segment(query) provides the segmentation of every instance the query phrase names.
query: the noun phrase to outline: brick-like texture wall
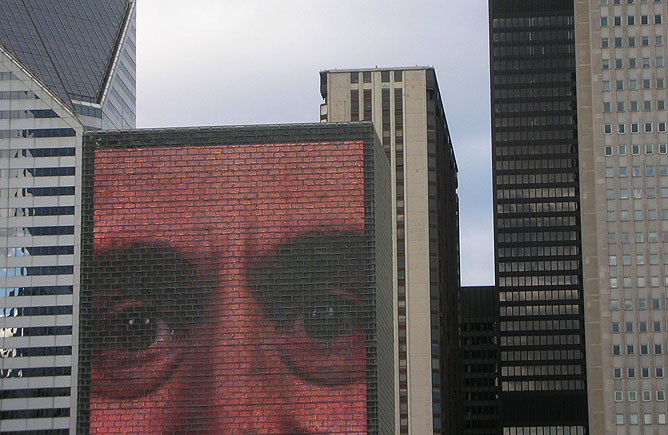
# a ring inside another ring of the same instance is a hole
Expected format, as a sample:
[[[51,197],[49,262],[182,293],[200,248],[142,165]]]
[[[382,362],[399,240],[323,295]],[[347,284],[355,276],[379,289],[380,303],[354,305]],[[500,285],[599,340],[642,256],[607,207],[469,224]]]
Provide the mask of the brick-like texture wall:
[[[368,124],[318,125],[141,130],[90,133],[85,137],[83,178],[82,267],[78,433],[256,433],[279,434],[314,433],[350,434],[378,432],[378,348],[392,345],[378,342],[376,331],[377,294],[383,291],[382,301],[391,298],[391,283],[377,284],[376,257],[386,269],[392,250],[377,252],[375,224],[376,202],[373,128]],[[389,195],[379,214],[389,213]]]

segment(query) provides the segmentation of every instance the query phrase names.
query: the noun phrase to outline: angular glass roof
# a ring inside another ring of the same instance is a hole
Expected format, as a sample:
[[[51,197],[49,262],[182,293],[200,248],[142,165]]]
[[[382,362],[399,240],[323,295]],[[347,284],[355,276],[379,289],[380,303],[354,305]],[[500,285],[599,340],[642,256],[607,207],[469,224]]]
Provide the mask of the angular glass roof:
[[[105,79],[125,17],[130,0],[0,0],[0,43],[22,62],[29,69],[66,101],[78,100],[98,102],[98,96]]]

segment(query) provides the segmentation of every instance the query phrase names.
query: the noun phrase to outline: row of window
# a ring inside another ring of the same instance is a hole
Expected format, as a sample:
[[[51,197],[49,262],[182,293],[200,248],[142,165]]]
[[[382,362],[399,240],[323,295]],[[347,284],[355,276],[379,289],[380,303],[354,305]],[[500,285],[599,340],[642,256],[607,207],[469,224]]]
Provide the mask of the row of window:
[[[0,139],[19,138],[39,138],[62,137],[74,137],[76,134],[75,130],[71,128],[50,128],[46,129],[24,129],[4,130],[0,130]]]
[[[36,119],[55,118],[59,118],[58,114],[51,109],[33,109],[31,110],[0,110],[0,120],[5,119]]]
[[[612,48],[610,47],[619,48],[624,47],[624,37],[616,37],[612,38],[612,47],[610,44],[611,40],[607,37],[603,37],[605,38],[601,38],[601,48]],[[638,39],[634,36],[629,36],[627,39],[627,47],[634,47],[638,46]],[[640,46],[650,46],[649,42],[650,40],[649,36],[641,36],[640,41]],[[655,45],[663,46],[663,42],[662,38],[655,37],[654,39]]]
[[[8,297],[43,296],[64,295],[73,295],[73,286],[41,286],[39,287],[8,287],[0,288],[0,297],[4,298]]]
[[[5,317],[17,317],[36,316],[59,315],[65,315],[72,314],[73,311],[72,306],[45,306],[41,307],[12,307],[0,308],[0,318]]]
[[[640,106],[639,102],[635,100],[630,100],[628,107],[630,112],[637,112],[641,109],[644,111],[652,111],[652,100],[646,100],[642,101],[642,106]],[[626,112],[626,103],[623,101],[616,101],[616,112],[621,113]],[[603,113],[612,113],[612,102],[603,102]],[[656,110],[662,111],[666,109],[665,100],[657,100],[656,105]]]
[[[614,333],[622,333],[621,327],[624,326],[624,332],[629,333],[633,333],[635,328],[634,322],[626,322],[622,325],[617,321],[612,321],[611,331]],[[654,321],[651,323],[652,327],[651,332],[662,332],[662,321]],[[638,325],[638,332],[650,332],[648,328],[648,321],[640,321]],[[640,345],[640,355],[649,355],[649,350],[648,345]],[[627,345],[627,355],[635,355],[635,345]]]
[[[621,256],[622,260],[620,265],[627,266],[632,265],[632,256],[626,254]],[[637,254],[635,260],[636,260],[634,265],[639,266],[644,266],[646,263],[644,254]],[[650,254],[649,259],[649,264],[654,265],[659,265],[658,254]],[[618,259],[616,255],[609,255],[609,266],[618,266],[619,264]],[[658,298],[652,301],[653,305],[653,308],[657,309],[660,308],[659,302]],[[647,309],[646,300],[644,300],[644,306],[640,302],[637,308],[642,309]],[[664,262],[668,264],[668,256],[664,256]],[[666,277],[667,281],[666,282],[668,285],[668,277]],[[642,233],[637,233],[640,234],[642,237]],[[627,309],[626,305],[624,309]],[[656,279],[658,280],[658,276]]]
[[[662,14],[654,14],[653,18],[650,18],[650,15],[640,15],[640,19],[636,20],[636,15],[627,15],[626,25],[632,26],[637,24],[646,25],[650,24],[651,21],[654,24],[663,24],[663,18]],[[607,27],[611,23],[615,26],[622,26],[623,19],[622,16],[616,15],[610,20],[608,16],[601,16],[601,27]]]
[[[638,417],[638,413],[630,413],[629,416],[628,423],[632,425],[639,425]],[[653,424],[653,414],[649,413],[645,413],[643,416],[643,420],[644,424],[649,425]],[[661,425],[666,425],[666,413],[657,413],[657,423]],[[625,425],[625,414],[616,414],[616,425]]]
[[[619,299],[611,299],[610,302],[610,311],[620,311]],[[652,309],[657,310],[661,310],[661,299],[657,298],[652,298],[651,302],[652,304]],[[638,298],[638,309],[643,311],[647,309],[647,299],[643,298]],[[629,311],[633,310],[633,299],[624,299],[624,311]],[[668,309],[668,299],[666,299],[666,306]]]
[[[641,393],[642,401],[652,401],[652,395],[650,390],[642,390]],[[662,402],[666,400],[665,390],[656,390],[656,401]],[[614,391],[614,402],[620,402],[624,401],[624,391]],[[634,402],[638,401],[638,391],[628,391],[628,402]]]
[[[653,123],[651,122],[644,122],[643,125],[643,133],[652,133],[654,128]],[[625,134],[627,131],[626,124],[622,123],[617,124],[616,134]],[[640,133],[640,123],[630,123],[630,133]],[[666,122],[657,122],[656,130],[659,132],[666,132]],[[613,124],[604,124],[604,134],[613,134]]]
[[[643,210],[634,210],[631,214],[631,212],[627,210],[619,211],[619,221],[624,222],[630,221],[632,215],[634,221],[645,221],[645,214]],[[617,219],[617,211],[607,211],[607,222],[615,222]],[[649,221],[657,221],[657,215],[656,210],[648,210],[646,218]],[[664,236],[668,233],[668,232],[664,232]]]
[[[639,86],[638,80],[634,79],[629,80],[628,89],[631,90],[635,90],[639,89],[638,84]],[[625,90],[625,80],[616,80],[614,84],[615,84],[615,90]],[[656,78],[656,89],[665,89],[665,80],[661,78]],[[602,80],[602,87],[603,91],[611,91],[611,81],[607,80]],[[651,89],[651,79],[642,79],[641,83],[642,85],[642,89]]]
[[[650,57],[642,57],[639,65],[636,57],[632,57],[628,59],[628,69],[636,69],[640,65],[644,68],[648,68],[652,66]],[[662,56],[656,56],[654,59],[654,66],[659,67],[664,67],[664,60]],[[607,70],[611,68],[611,64],[610,59],[606,58],[602,58],[602,69]],[[619,58],[616,58],[614,63],[615,69],[620,69],[624,68],[623,59]],[[662,42],[663,39],[661,35],[656,37],[656,42]],[[645,40],[643,36],[643,44]]]
[[[643,4],[652,2],[655,3],[660,3],[661,1],[662,0],[612,0],[611,3],[615,5],[623,4],[622,3],[622,1],[626,4],[633,4],[637,2]],[[600,3],[602,5],[607,5],[609,4],[609,0],[601,0]]]
[[[631,145],[631,155],[640,155],[643,148],[644,148],[645,154],[650,155],[654,154],[654,144],[645,144],[644,146],[638,145]],[[609,157],[614,155],[614,151],[615,147],[610,145],[604,146],[604,155]],[[623,156],[627,155],[627,145],[620,145],[617,147],[618,155]],[[659,144],[658,150],[660,154],[666,154],[668,151],[668,146],[665,144]]]
[[[637,166],[633,166],[631,169],[631,173],[633,177],[638,177],[643,175],[642,167]],[[619,177],[627,177],[629,173],[628,168],[624,166],[620,166],[618,171]],[[656,172],[654,166],[645,166],[645,174],[648,176],[653,176]],[[663,166],[663,165],[659,167],[658,175],[663,176],[668,176],[668,166]],[[615,177],[615,170],[611,167],[606,167],[606,178],[610,178]]]
[[[11,72],[0,72],[0,81],[11,80],[18,80],[18,78]]]
[[[634,237],[635,243],[645,243],[645,234],[642,232],[636,232]],[[631,243],[631,238],[630,233],[626,232],[621,233],[620,241],[625,244]],[[618,242],[617,233],[608,233],[608,243],[613,244]],[[646,239],[650,242],[658,242],[658,237],[656,232],[649,232],[649,237]],[[650,264],[657,264],[653,262],[654,260],[653,255],[657,254],[650,254]],[[664,256],[664,263],[668,265],[668,256]]]
[[[615,356],[622,356],[622,345],[612,345],[612,354]],[[654,355],[663,355],[663,344],[653,344]],[[628,367],[627,372],[627,378],[636,378],[636,372],[635,368]],[[641,345],[641,355],[649,355],[649,345]],[[656,372],[657,378],[663,378],[664,374],[663,368],[657,367]],[[642,353],[643,349],[642,346],[646,346],[647,353]],[[642,377],[649,377],[649,369],[647,369],[647,376]],[[635,346],[629,345],[628,348]],[[633,350],[633,355],[635,354],[635,350]],[[640,371],[644,374],[646,372]]]
[[[633,283],[632,278],[628,277],[624,277],[622,280],[623,286],[625,288],[633,288]],[[614,289],[615,288],[619,288],[619,280],[615,277],[610,277],[610,287]],[[645,277],[637,277],[637,283],[636,287],[644,288],[646,285],[646,281]],[[658,277],[651,277],[650,281],[651,287],[660,287]],[[668,280],[664,281],[664,285],[668,284]]]
[[[0,100],[8,100],[29,99],[40,99],[37,95],[31,91],[0,91]]]

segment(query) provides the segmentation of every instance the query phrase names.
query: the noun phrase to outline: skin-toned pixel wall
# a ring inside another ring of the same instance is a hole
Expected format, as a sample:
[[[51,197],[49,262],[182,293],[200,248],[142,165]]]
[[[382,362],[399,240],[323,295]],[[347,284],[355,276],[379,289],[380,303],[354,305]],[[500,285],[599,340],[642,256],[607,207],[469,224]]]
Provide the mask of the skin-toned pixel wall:
[[[83,254],[91,279],[81,292],[92,294],[92,312],[81,311],[93,319],[83,336],[91,337],[90,392],[90,432],[95,433],[355,434],[367,432],[367,370],[373,318],[365,226],[364,143],[353,141],[216,146],[164,146],[96,149],[94,156],[93,223],[93,256]]]

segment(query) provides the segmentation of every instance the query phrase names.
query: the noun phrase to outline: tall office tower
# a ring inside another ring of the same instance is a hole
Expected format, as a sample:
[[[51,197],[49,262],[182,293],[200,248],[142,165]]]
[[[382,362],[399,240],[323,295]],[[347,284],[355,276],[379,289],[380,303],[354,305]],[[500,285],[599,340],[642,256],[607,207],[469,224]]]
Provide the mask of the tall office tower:
[[[665,65],[668,12],[666,2],[657,0],[576,0],[576,23],[578,98],[583,245],[590,422],[591,433],[622,434],[668,434],[665,371],[668,367],[666,356],[667,337],[668,237],[668,143],[665,81],[667,77]]]
[[[465,435],[497,435],[501,434],[498,380],[499,365],[500,361],[498,337],[500,319],[498,293],[495,286],[483,286],[469,287],[463,286],[461,292],[461,312],[460,321],[463,397],[463,425],[461,433]]]
[[[460,407],[457,373],[457,322],[459,282],[459,261],[457,168],[434,68],[416,67],[411,68],[345,70],[321,71],[321,94],[325,101],[321,108],[321,120],[327,122],[358,121],[372,121],[386,151],[392,171],[394,258],[395,324],[397,339],[395,376],[396,434],[459,434]]]
[[[490,29],[492,132],[496,282],[500,300],[501,392],[502,426],[505,434],[561,433],[566,434],[587,434],[587,392],[585,355],[578,150],[578,123],[576,108],[574,9],[572,0],[489,0]]]
[[[133,0],[0,0],[0,350],[0,431],[17,433],[68,433],[75,418],[78,327],[78,302],[80,211],[80,151],[83,130],[97,128],[129,128],[135,124],[135,6]]]

